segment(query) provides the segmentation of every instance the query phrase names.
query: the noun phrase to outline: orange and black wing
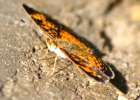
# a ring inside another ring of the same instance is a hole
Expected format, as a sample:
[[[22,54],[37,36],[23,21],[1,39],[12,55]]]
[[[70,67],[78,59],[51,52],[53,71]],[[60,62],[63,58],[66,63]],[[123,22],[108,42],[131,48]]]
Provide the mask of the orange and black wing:
[[[109,80],[114,78],[114,73],[110,67],[111,66],[106,66],[108,65],[104,63],[100,58],[97,58],[93,56],[92,55],[93,59],[92,57],[92,62],[83,57],[79,56],[78,57],[78,52],[74,54],[72,52],[71,54],[65,51],[67,54],[67,55],[71,61],[75,64],[81,69],[85,72],[90,76],[94,78],[98,81],[102,82],[106,83],[105,82],[109,81]],[[90,55],[88,54],[87,54],[88,56]]]
[[[68,29],[68,28],[61,24],[57,21],[53,19],[48,15],[37,11],[31,8],[24,4],[23,5],[23,6],[28,13],[35,22],[40,28],[46,36],[53,40],[57,44],[58,48],[62,48],[62,50],[69,59],[70,60],[89,75],[100,81],[104,82],[114,77],[114,74],[110,67],[105,64],[101,59],[102,58],[97,57],[96,55],[91,53],[92,49],[90,48],[75,35],[74,36],[73,32]]]
[[[24,8],[31,17],[33,20],[40,28],[44,33],[46,35],[50,38],[53,39],[57,38],[59,34],[59,31],[60,27],[58,27],[57,22],[53,20],[50,16],[41,12],[37,11],[30,7],[25,4],[23,4],[23,6]]]

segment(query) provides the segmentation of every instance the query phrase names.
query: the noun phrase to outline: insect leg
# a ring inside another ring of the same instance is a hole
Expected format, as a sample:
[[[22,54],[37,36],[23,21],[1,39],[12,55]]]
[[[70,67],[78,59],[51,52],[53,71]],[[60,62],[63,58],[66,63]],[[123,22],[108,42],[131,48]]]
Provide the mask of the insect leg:
[[[54,74],[57,62],[58,57],[57,54],[54,60],[54,64],[53,69],[51,75],[53,75]]]

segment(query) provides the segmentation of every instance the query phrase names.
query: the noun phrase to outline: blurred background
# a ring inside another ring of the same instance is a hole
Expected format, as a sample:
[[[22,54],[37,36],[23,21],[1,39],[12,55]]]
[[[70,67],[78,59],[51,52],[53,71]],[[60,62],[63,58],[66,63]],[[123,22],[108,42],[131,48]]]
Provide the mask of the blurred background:
[[[140,0],[0,0],[0,100],[140,100],[140,56]],[[106,84],[102,84],[97,82],[92,78],[86,75],[81,75],[77,70],[74,65],[67,61],[60,60],[58,61],[55,75],[53,77],[49,77],[49,73],[51,73],[54,60],[55,54],[50,52],[47,54],[45,49],[43,49],[45,46],[40,40],[33,30],[36,29],[29,16],[25,11],[22,6],[23,2],[29,5],[35,9],[48,14],[74,31],[81,36],[85,38],[89,41],[96,46],[99,51],[105,55],[101,57],[110,64],[116,74],[115,79]]]

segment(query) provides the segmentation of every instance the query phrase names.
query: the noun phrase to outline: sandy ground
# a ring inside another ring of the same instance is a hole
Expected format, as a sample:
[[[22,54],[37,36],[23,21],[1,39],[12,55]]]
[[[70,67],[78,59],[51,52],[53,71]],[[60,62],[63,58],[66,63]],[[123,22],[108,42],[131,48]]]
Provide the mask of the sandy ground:
[[[0,100],[140,100],[140,60],[139,62],[140,56],[140,4],[139,0],[21,0],[0,0]],[[96,81],[92,78],[86,75],[81,75],[77,70],[74,65],[66,60],[60,60],[57,62],[56,73],[50,76],[53,66],[55,54],[51,52],[47,53],[47,49],[44,49],[45,45],[40,40],[33,30],[31,20],[25,11],[22,6],[23,2],[30,5],[36,9],[44,12],[50,14],[54,18],[76,32],[81,36],[85,38],[98,48],[104,55],[102,58],[111,65],[116,75],[115,79],[106,84],[102,84]]]

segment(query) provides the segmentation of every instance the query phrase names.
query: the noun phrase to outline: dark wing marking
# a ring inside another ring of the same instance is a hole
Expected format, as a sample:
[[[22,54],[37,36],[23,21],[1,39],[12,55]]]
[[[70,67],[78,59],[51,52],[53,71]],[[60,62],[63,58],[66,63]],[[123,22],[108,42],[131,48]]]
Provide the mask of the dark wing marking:
[[[59,36],[59,32],[61,28],[59,26],[56,21],[55,21],[48,15],[41,12],[37,11],[32,8],[31,8],[28,6],[24,4],[23,5],[23,6],[28,13],[35,22],[41,29],[41,30],[45,31],[43,32],[47,34],[46,35],[50,36],[49,37],[54,39],[58,37]]]

